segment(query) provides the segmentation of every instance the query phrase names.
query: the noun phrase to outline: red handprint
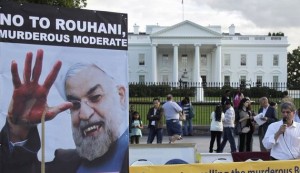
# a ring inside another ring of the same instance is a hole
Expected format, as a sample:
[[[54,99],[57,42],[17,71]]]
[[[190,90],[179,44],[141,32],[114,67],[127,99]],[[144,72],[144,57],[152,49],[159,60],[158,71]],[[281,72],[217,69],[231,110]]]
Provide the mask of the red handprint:
[[[41,118],[44,111],[46,111],[45,120],[50,120],[54,118],[57,114],[68,109],[72,107],[72,103],[66,102],[54,107],[48,107],[47,101],[47,97],[50,89],[54,82],[62,65],[61,61],[57,61],[50,72],[42,85],[38,83],[42,68],[43,54],[43,50],[39,49],[37,52],[35,64],[33,70],[33,72],[31,71],[32,57],[33,56],[31,52],[27,53],[25,63],[23,75],[23,84],[21,81],[18,72],[18,68],[17,64],[14,60],[11,65],[12,81],[13,81],[14,89],[12,99],[9,107],[8,114],[8,121],[14,125],[26,126],[30,126],[35,125],[41,122]]]

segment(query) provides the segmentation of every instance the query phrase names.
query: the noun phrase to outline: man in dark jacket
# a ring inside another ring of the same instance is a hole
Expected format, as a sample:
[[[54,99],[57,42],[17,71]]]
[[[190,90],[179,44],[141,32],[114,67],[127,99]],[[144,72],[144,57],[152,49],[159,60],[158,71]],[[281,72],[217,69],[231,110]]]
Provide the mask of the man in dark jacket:
[[[276,116],[276,112],[275,108],[274,108],[269,105],[268,98],[266,97],[261,97],[259,100],[260,105],[261,107],[258,112],[258,114],[261,114],[261,120],[265,121],[266,122],[261,125],[260,124],[258,131],[260,146],[261,151],[267,151],[264,146],[263,147],[262,141],[264,137],[269,125],[272,123],[277,121],[278,120]]]
[[[156,135],[157,141],[157,143],[162,143],[163,135],[163,109],[160,105],[160,99],[158,98],[154,98],[153,101],[153,107],[150,108],[147,115],[148,124],[149,132],[147,142],[148,144],[152,144],[153,141]]]

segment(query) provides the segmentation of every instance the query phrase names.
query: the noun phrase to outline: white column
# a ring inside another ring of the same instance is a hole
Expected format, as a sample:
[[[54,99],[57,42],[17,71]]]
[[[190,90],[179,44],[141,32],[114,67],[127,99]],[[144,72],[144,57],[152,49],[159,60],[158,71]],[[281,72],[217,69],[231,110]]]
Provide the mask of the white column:
[[[202,86],[202,81],[200,73],[200,48],[201,44],[196,44],[194,45],[195,47],[194,67],[194,75],[193,82],[196,82],[196,90],[195,97],[196,101],[199,101],[197,102],[203,101],[204,95],[203,89]]]
[[[221,62],[222,64],[221,59],[222,61],[221,56],[221,45],[219,44],[215,45],[217,46],[215,56],[216,54],[215,63],[216,61],[215,71],[216,79],[215,77],[216,81],[214,82],[219,82],[223,81],[221,79]]]
[[[178,82],[178,48],[179,44],[173,44],[173,82]]]
[[[216,62],[216,54],[215,56],[216,52],[216,48],[213,48],[211,53],[211,57],[212,59],[210,68],[211,70],[211,80],[210,81],[212,82],[216,82],[215,68]]]
[[[152,44],[152,82],[157,82],[157,44]]]
[[[195,44],[195,50],[194,65],[194,75],[193,82],[200,82],[200,76],[201,78],[200,73],[200,48],[201,44]]]

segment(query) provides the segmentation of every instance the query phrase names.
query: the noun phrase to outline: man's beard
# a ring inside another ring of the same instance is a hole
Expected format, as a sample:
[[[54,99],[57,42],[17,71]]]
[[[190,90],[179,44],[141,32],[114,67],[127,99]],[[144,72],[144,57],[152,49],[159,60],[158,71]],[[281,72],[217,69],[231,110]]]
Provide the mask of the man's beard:
[[[115,132],[114,134],[114,130],[106,126],[106,123],[103,124],[101,128],[101,134],[98,136],[88,136],[84,137],[82,132],[80,129],[88,123],[81,123],[79,127],[78,128],[72,127],[73,131],[73,137],[76,147],[77,153],[78,151],[79,156],[87,159],[91,161],[104,155],[108,150],[110,146],[117,138],[117,136]]]

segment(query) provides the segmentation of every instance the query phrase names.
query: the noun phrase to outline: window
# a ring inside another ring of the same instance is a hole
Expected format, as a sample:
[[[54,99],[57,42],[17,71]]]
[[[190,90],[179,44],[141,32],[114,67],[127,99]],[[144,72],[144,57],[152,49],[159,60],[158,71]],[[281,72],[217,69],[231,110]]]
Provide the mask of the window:
[[[188,60],[187,56],[188,55],[184,54],[182,56],[182,64],[184,68],[187,68]]]
[[[162,64],[163,66],[167,66],[168,64],[168,54],[164,54],[162,58]]]
[[[162,82],[168,82],[168,75],[163,75],[162,78]]]
[[[145,54],[141,54],[143,53],[139,54],[139,64],[140,66],[144,66],[145,64]]]
[[[224,83],[226,84],[230,84],[230,76],[224,76]]]
[[[201,65],[203,66],[207,66],[207,58],[206,54],[202,54],[201,57]]]
[[[145,75],[139,75],[139,81],[140,83],[144,83],[145,81]]]
[[[263,66],[263,55],[262,54],[258,54],[257,57],[257,66]]]
[[[257,76],[256,79],[256,84],[257,86],[261,86],[262,82],[262,76]]]
[[[256,79],[257,82],[262,82],[262,76],[258,76],[256,77],[257,81]]]
[[[246,56],[247,55],[243,54],[241,56],[241,64],[240,62],[241,66],[246,66],[247,58],[246,60]]]
[[[204,74],[202,77],[201,75],[202,82],[202,86],[205,87],[206,87],[207,83],[207,78]]]
[[[230,66],[230,54],[225,54],[224,57],[224,66]]]
[[[273,66],[278,66],[279,64],[279,55],[273,55]]]
[[[203,83],[204,81],[206,83],[207,82],[207,78],[206,75],[202,75],[201,77]]]
[[[242,83],[246,83],[246,76],[240,76],[240,82]]]
[[[278,88],[279,77],[277,76],[273,76],[273,88],[276,89]]]

